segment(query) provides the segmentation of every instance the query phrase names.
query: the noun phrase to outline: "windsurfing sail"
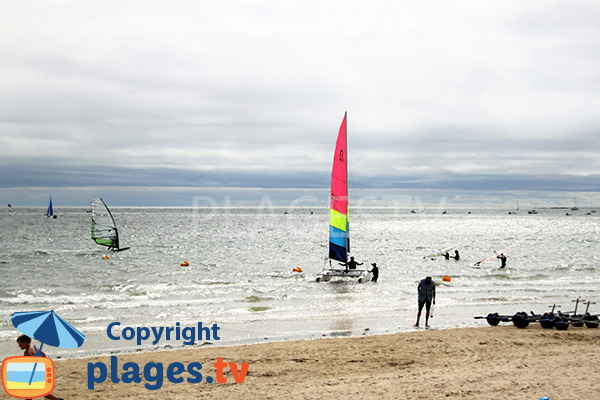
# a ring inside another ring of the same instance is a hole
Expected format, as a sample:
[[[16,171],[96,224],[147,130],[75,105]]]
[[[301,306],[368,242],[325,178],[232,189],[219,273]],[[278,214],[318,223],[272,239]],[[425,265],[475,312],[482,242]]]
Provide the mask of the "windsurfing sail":
[[[110,249],[118,251],[129,249],[127,248],[119,248],[119,236],[117,226],[111,213],[102,198],[92,198],[91,202],[92,212],[92,238],[97,244],[109,247]]]
[[[349,235],[349,220],[348,189],[347,146],[347,130],[346,125],[347,114],[345,114],[338,135],[333,159],[332,176],[331,182],[330,217],[329,254],[329,258],[343,262],[347,262],[347,257],[350,250]]]
[[[479,261],[474,264],[473,263],[473,267],[477,267],[483,262],[484,262],[497,258],[502,254],[507,252],[509,250],[521,243],[531,238],[543,230],[543,229],[544,228],[540,229],[534,233],[516,242],[494,254],[494,255]]]
[[[53,210],[52,198],[50,194],[50,197],[49,204],[47,210],[45,214],[48,217],[52,217],[54,215]]]

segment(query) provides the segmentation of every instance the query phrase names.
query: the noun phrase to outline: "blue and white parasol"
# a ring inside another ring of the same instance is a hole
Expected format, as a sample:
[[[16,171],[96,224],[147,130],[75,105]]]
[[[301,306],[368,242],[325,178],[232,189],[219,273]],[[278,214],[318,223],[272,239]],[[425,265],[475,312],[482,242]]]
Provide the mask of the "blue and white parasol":
[[[82,333],[60,317],[52,311],[30,312],[16,312],[12,314],[12,323],[21,332],[43,343],[51,346],[70,349],[79,347],[85,342],[85,337]]]
[[[24,334],[41,342],[40,350],[36,349],[36,356],[42,356],[42,348],[44,344],[56,347],[67,348],[76,348],[81,346],[85,342],[85,337],[81,332],[65,321],[52,311],[32,312],[16,312],[12,314],[12,322],[15,327]],[[29,382],[30,386],[36,369],[37,363],[35,363]]]

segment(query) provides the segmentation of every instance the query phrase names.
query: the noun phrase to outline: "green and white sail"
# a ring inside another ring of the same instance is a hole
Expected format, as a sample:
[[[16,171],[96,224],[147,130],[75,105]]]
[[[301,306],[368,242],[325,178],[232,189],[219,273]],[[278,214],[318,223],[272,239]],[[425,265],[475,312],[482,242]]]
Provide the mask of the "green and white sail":
[[[117,227],[113,217],[110,211],[102,199],[103,198],[92,198],[91,202],[92,210],[92,238],[97,244],[109,247],[113,250],[125,250],[125,248],[119,248],[119,236]]]

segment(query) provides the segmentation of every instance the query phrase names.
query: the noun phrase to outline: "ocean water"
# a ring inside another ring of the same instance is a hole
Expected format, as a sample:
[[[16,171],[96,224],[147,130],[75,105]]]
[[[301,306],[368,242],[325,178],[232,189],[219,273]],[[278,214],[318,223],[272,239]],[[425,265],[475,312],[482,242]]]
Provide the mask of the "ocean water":
[[[405,208],[351,209],[351,252],[359,262],[376,262],[381,269],[378,283],[315,283],[315,278],[324,266],[328,248],[328,209],[309,209],[205,208],[117,208],[111,209],[119,227],[122,246],[131,246],[128,251],[112,252],[90,240],[91,220],[87,208],[56,208],[57,220],[44,217],[45,208],[2,208],[0,212],[0,356],[20,355],[15,339],[20,334],[11,324],[11,313],[19,311],[53,310],[83,332],[88,338],[82,347],[74,350],[44,347],[52,357],[78,357],[86,355],[182,347],[182,340],[161,341],[154,346],[149,339],[140,345],[133,340],[109,340],[106,330],[111,322],[121,322],[120,327],[190,327],[219,325],[218,339],[203,337],[194,345],[230,345],[280,340],[383,334],[412,330],[416,315],[416,284],[428,274],[437,282],[437,300],[431,325],[437,329],[488,325],[472,317],[497,312],[513,315],[517,311],[545,312],[550,304],[560,304],[563,311],[573,310],[575,298],[599,302],[589,308],[593,313],[600,309],[600,214],[589,210],[543,209],[534,215],[521,211],[509,216],[508,210],[450,209],[444,215],[437,209],[414,214]],[[542,229],[539,233],[507,251],[507,268],[499,269],[499,260],[484,262],[478,270],[472,264]],[[459,243],[460,261],[424,258],[424,256]],[[303,273],[292,272],[293,267],[302,267]],[[446,274],[452,281],[441,281]]]

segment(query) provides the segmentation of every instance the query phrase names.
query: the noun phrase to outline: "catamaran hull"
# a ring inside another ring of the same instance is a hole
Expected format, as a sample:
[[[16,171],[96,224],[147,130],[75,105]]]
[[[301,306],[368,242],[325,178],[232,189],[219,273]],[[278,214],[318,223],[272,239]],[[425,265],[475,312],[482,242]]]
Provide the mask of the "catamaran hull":
[[[370,282],[372,278],[371,272],[364,270],[356,270],[334,269],[326,269],[316,278],[316,282],[343,281],[350,282],[354,282],[361,283]]]

